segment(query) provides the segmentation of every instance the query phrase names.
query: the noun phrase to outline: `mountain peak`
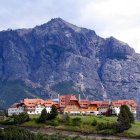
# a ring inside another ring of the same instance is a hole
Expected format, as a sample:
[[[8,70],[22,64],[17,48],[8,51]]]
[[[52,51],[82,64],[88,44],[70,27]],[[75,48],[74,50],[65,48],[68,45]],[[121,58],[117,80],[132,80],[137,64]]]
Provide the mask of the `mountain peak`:
[[[66,21],[61,18],[54,18],[52,19],[46,23],[40,26],[36,26],[39,27],[40,29],[40,27],[44,29],[44,28],[48,27],[54,29],[59,28],[57,29],[65,28],[69,28],[75,31],[76,32],[80,32],[82,28],[81,28]]]
[[[48,22],[66,22],[61,18],[53,18]]]

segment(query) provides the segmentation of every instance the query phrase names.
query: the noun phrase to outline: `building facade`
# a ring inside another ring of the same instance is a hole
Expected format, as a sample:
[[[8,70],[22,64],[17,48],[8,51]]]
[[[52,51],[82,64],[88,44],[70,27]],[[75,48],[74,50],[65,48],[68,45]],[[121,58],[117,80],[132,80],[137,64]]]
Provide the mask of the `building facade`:
[[[127,105],[130,109],[131,112],[136,116],[138,106],[136,102],[133,100],[121,100],[103,101],[97,101],[85,99],[78,99],[77,100],[76,95],[70,94],[67,95],[60,95],[58,100],[56,101],[52,99],[47,100],[39,99],[24,99],[18,103],[13,104],[13,105],[8,108],[8,115],[11,116],[14,114],[19,114],[23,112],[27,112],[29,114],[41,114],[41,111],[45,108],[48,113],[50,113],[52,105],[55,105],[57,108],[59,112],[66,114],[66,113],[71,114],[75,114],[100,115],[105,115],[110,108],[112,110],[112,114],[118,115],[120,111],[120,107],[123,105]]]

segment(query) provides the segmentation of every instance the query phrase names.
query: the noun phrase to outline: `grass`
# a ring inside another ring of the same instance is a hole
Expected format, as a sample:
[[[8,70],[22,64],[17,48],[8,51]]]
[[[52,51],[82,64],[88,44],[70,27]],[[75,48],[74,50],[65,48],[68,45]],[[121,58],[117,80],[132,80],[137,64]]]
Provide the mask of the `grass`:
[[[29,115],[31,119],[35,119],[39,118],[40,114],[33,114]]]
[[[99,130],[98,131],[97,126],[92,126],[93,119],[94,120],[95,120],[99,123],[97,124],[102,123],[106,124],[109,123],[113,123],[117,121],[117,117],[113,116],[109,117],[101,116],[88,116],[72,115],[68,116],[70,117],[69,121],[67,121],[63,122],[62,119],[63,118],[62,115],[58,115],[58,117],[53,120],[49,120],[44,123],[37,123],[36,121],[38,117],[39,119],[39,115],[30,115],[30,121],[24,123],[20,126],[35,127],[43,127],[41,128],[49,127],[53,126],[54,127],[57,129],[71,131],[76,131],[86,133],[94,133],[109,134],[113,134],[117,135],[113,132],[113,130],[109,129]],[[128,130],[127,130],[122,133],[116,134],[120,136],[132,137],[139,138],[140,138],[140,121],[135,121],[135,124],[132,124],[132,127]],[[72,120],[75,118],[81,118],[80,125],[74,125]]]
[[[78,117],[82,119],[80,120],[84,123],[82,124],[91,124],[94,119],[96,119],[98,123],[99,122],[103,122],[104,123],[109,121],[111,123],[115,122],[117,119],[117,117],[113,116],[109,117],[101,116],[84,116],[76,115],[78,116],[74,115],[71,115],[70,118],[73,118]]]
[[[140,136],[140,121],[136,121],[133,125],[132,123],[132,127],[128,130],[123,133],[125,134],[130,134],[136,136]]]

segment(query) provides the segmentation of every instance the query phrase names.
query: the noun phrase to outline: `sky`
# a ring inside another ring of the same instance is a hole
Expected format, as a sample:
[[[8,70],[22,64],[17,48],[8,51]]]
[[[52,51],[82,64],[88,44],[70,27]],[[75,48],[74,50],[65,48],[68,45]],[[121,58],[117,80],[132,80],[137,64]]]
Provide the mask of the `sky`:
[[[137,53],[140,53],[140,0],[0,0],[0,30],[7,30],[8,28],[12,29],[25,28],[31,28],[37,25],[40,25],[47,22],[53,18],[59,17],[69,22],[78,26],[83,27],[94,30],[96,33],[98,35],[105,38],[112,36],[122,41],[127,43],[134,48]]]

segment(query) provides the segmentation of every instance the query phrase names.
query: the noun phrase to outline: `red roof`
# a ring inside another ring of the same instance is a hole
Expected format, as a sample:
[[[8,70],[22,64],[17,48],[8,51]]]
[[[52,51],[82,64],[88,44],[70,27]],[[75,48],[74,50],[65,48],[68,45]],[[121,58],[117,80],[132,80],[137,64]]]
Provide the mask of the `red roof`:
[[[11,105],[10,108],[17,108],[20,103],[15,103]]]
[[[115,106],[119,107],[123,105],[126,105],[131,106],[135,108],[139,107],[138,106],[138,104],[133,100],[112,100],[112,105]]]

